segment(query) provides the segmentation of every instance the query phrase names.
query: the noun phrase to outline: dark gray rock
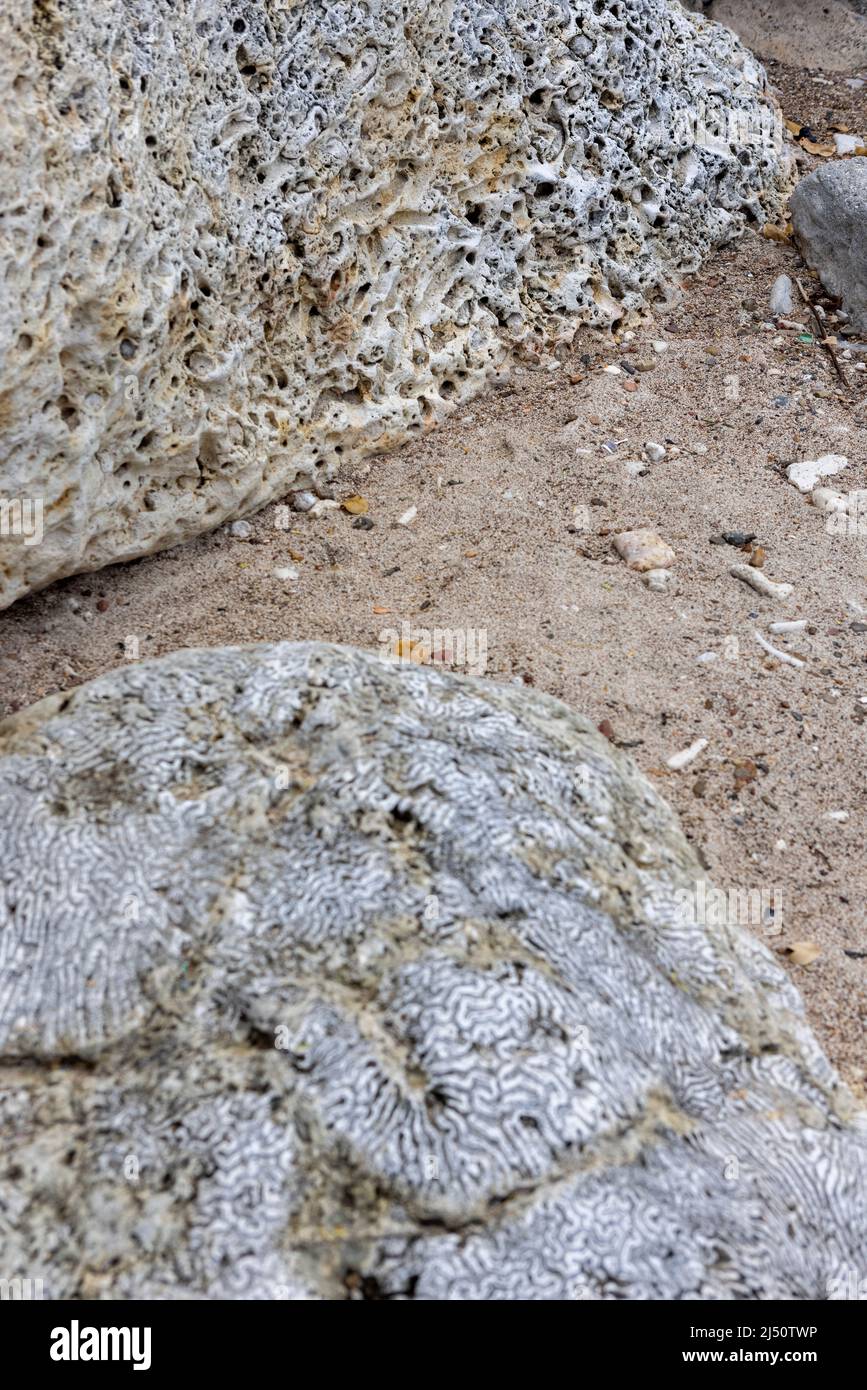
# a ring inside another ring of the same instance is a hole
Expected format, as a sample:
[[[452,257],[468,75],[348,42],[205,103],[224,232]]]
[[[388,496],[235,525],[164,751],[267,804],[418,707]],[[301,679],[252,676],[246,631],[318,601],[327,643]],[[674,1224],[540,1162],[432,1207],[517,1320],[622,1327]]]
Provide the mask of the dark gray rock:
[[[827,162],[807,176],[796,188],[791,199],[792,219],[796,237],[807,263],[818,272],[827,291],[841,298],[854,326],[861,332],[867,333],[867,158],[857,158]]]

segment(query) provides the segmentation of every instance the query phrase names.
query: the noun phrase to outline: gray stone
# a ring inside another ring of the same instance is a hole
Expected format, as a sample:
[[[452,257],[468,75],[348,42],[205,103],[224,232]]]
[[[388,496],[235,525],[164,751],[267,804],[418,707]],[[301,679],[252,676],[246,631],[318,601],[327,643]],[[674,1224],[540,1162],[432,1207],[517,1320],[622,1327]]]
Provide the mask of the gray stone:
[[[759,941],[696,903],[712,892],[672,813],[626,757],[559,703],[541,695],[319,644],[194,651],[124,668],[15,716],[0,727],[0,1267],[7,1277],[43,1277],[46,1298],[825,1298],[849,1271],[867,1268],[867,1133],[806,1026],[799,996]]]
[[[5,5],[0,23],[0,106],[4,121],[0,229],[3,496],[43,504],[44,536],[30,545],[9,526],[0,531],[0,606],[60,576],[148,553],[260,508],[293,487],[310,488],[342,460],[382,452],[435,425],[521,351],[552,351],[583,322],[604,326],[665,295],[677,276],[741,230],[747,218],[779,206],[785,158],[763,72],[729,32],[689,17],[676,0],[453,4],[440,0],[276,3],[272,0],[92,0],[64,6]]]
[[[769,299],[769,311],[774,318],[790,316],[794,311],[793,283],[790,277],[784,274],[776,279],[772,287]]]
[[[867,333],[867,158],[859,157],[840,161],[827,161],[798,184],[791,198],[792,219],[796,238],[808,264],[818,272],[823,284],[830,294],[840,297],[854,327],[862,333]]]

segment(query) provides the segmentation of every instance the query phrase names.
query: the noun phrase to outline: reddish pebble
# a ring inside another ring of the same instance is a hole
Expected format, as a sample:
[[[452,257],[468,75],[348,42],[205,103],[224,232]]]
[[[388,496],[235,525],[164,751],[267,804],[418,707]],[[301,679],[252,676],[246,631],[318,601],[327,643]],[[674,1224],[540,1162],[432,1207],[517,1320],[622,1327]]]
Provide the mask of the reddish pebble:
[[[614,741],[614,730],[609,720],[603,719],[597,726],[598,731],[606,737],[610,741]]]

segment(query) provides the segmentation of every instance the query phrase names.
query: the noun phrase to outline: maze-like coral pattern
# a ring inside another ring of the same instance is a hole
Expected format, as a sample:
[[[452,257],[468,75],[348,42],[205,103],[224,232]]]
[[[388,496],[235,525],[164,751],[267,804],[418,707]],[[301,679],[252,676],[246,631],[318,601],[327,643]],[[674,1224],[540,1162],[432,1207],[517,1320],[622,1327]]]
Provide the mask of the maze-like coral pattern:
[[[167,546],[283,495],[294,479],[314,481],[352,453],[380,452],[430,426],[474,391],[518,348],[530,355],[570,340],[578,321],[605,325],[665,294],[672,277],[736,233],[765,196],[774,204],[781,159],[763,73],[729,31],[689,17],[676,0],[457,0],[300,0],[200,0],[194,5],[167,0],[17,0],[0,18],[4,217],[0,226],[0,350],[4,395],[0,432],[4,497],[44,500],[44,540],[31,546],[15,535],[0,537],[0,606],[55,577]]]
[[[678,896],[703,874],[669,810],[628,760],[561,704],[542,696],[318,644],[187,652],[118,671],[17,715],[0,727],[0,1271],[43,1280],[50,1297],[441,1298],[821,1298],[867,1255],[865,1128],[806,1027],[799,998],[763,946],[737,928],[703,926],[678,909]]]

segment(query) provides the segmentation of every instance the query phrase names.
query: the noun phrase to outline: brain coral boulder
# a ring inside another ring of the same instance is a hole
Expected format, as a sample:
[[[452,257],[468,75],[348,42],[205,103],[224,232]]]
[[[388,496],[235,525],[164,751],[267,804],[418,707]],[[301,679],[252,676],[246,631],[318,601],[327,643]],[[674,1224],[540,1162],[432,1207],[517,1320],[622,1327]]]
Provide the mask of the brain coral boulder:
[[[43,1279],[46,1298],[824,1298],[867,1256],[867,1134],[805,1024],[798,994],[757,940],[697,909],[703,872],[670,811],[630,762],[564,706],[546,697],[317,644],[175,653],[48,699],[0,725],[0,1269]]]
[[[195,6],[167,0],[20,1],[0,18],[4,217],[0,226],[1,495],[15,511],[0,537],[0,605],[59,576],[166,547],[283,495],[295,479],[315,479],[352,454],[381,451],[424,429],[483,383],[521,342],[532,351],[570,338],[578,321],[604,325],[660,296],[672,276],[736,233],[764,196],[776,200],[783,155],[763,73],[730,32],[690,15],[674,0],[469,1],[200,0]]]

